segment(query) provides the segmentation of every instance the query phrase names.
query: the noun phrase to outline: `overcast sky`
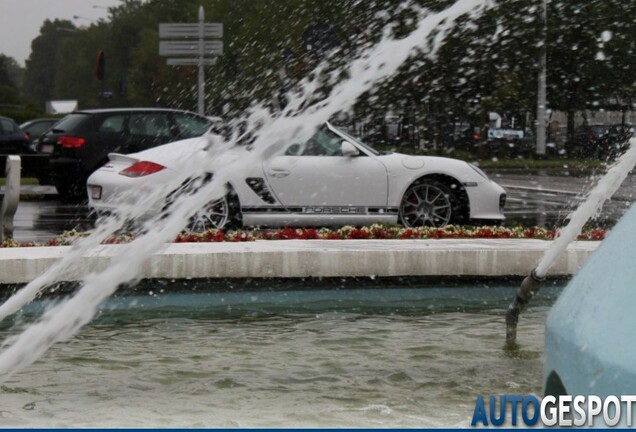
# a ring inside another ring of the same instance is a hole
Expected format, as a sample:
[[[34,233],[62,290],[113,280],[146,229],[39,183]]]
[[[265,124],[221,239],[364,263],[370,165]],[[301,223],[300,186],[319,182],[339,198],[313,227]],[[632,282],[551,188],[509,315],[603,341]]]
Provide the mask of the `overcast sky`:
[[[47,19],[52,20],[56,18],[69,20],[77,26],[90,25],[92,20],[96,20],[100,18],[107,18],[108,12],[105,8],[118,4],[120,0],[0,0],[0,53],[13,57],[22,67],[30,54],[31,42],[38,35],[42,23]],[[73,16],[79,16],[75,20]]]

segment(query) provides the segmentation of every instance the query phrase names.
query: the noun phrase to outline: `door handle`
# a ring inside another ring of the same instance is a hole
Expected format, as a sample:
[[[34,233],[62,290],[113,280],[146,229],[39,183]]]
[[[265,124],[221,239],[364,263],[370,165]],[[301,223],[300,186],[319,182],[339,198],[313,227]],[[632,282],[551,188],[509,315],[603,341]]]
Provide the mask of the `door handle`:
[[[275,169],[270,169],[269,172],[270,176],[274,177],[275,178],[280,178],[288,176],[290,173],[290,171],[282,169],[278,169],[274,168]]]

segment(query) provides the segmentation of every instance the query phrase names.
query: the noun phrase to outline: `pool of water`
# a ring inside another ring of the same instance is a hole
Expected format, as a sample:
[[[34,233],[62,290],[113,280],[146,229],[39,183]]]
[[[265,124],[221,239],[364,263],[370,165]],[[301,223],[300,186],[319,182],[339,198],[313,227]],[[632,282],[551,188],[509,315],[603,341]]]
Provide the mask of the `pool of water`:
[[[518,286],[395,287],[307,289],[306,282],[302,289],[208,292],[204,290],[168,292],[163,284],[112,298],[102,305],[96,319],[75,338],[53,346],[42,359],[6,380],[0,387],[0,427],[396,427],[442,427],[469,426],[477,394],[541,394],[544,322],[551,304],[561,288],[547,287],[520,320],[518,350],[504,350],[504,312]],[[35,302],[0,328],[3,339],[24,327],[56,298]]]

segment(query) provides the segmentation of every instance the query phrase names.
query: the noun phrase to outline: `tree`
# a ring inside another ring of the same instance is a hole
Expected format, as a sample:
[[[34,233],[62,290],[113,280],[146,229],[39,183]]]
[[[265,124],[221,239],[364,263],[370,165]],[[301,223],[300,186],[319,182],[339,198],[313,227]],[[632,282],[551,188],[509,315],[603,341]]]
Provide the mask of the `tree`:
[[[23,74],[23,70],[13,58],[0,53],[0,108],[5,108],[15,106],[22,105],[22,100],[20,96],[21,83]]]
[[[77,29],[70,21],[57,19],[53,21],[46,20],[41,27],[39,36],[34,39],[31,44],[31,53],[26,62],[25,80],[24,84],[25,96],[30,99],[39,106],[43,108],[46,102],[51,99],[54,83],[58,53],[61,43],[72,36]]]
[[[324,68],[316,98],[326,95],[336,79],[346,79],[345,65],[360,52],[361,46],[377,43],[388,28],[393,37],[404,38],[414,29],[420,8],[436,12],[455,2],[451,0],[416,0],[408,6],[389,0],[281,0],[274,2],[247,0],[147,0],[125,0],[111,10],[109,19],[78,30],[67,22],[45,21],[27,64],[27,91],[39,104],[53,97],[79,99],[81,106],[105,105],[156,105],[196,109],[196,67],[170,67],[158,53],[158,25],[162,22],[196,22],[199,4],[203,4],[207,21],[224,23],[224,53],[206,71],[207,105],[211,114],[238,115],[256,101],[275,106],[280,95],[308,76],[318,62]],[[509,112],[521,117],[533,118],[536,106],[539,49],[543,41],[541,11],[543,0],[494,0],[490,8],[475,17],[461,17],[442,40],[431,58],[426,52],[433,40],[422,41],[422,52],[415,52],[393,78],[378,84],[356,104],[355,116],[384,116],[388,110],[416,112],[439,138],[445,125],[459,120],[477,125],[484,124],[488,111]],[[587,108],[630,109],[636,96],[634,43],[636,39],[635,6],[600,0],[548,1],[548,107],[572,112]],[[98,99],[100,84],[94,77],[95,57],[101,49],[107,54],[105,88],[116,93],[111,102]],[[120,79],[126,82],[126,94],[117,94]]]

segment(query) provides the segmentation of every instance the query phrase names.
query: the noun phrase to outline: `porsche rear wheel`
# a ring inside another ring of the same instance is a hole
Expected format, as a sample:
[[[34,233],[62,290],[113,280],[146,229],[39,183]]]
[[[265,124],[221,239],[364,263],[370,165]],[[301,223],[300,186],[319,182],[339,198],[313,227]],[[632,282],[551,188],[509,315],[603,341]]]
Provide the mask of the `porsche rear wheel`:
[[[218,199],[209,202],[206,206],[190,219],[189,230],[196,232],[201,232],[210,229],[222,229],[235,228],[240,226],[240,212],[238,200],[235,194],[229,193]]]

